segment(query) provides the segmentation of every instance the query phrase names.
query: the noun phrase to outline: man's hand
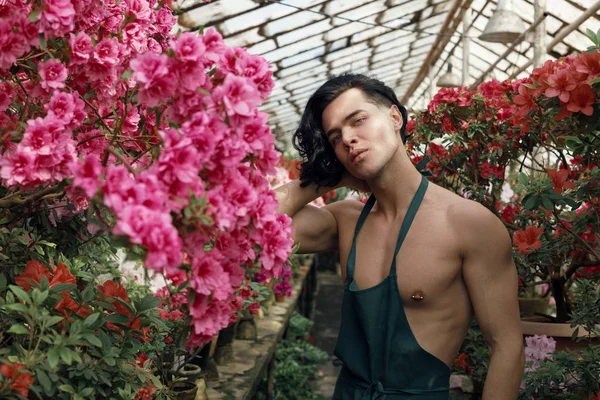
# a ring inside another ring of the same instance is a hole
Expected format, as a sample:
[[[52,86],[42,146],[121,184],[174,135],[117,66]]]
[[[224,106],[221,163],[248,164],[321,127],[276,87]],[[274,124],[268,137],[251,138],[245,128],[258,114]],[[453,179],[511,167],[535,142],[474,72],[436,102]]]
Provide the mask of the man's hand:
[[[346,170],[343,175],[342,179],[338,185],[338,187],[347,187],[351,189],[358,190],[356,191],[367,193],[372,191],[366,181],[357,178],[351,174]]]

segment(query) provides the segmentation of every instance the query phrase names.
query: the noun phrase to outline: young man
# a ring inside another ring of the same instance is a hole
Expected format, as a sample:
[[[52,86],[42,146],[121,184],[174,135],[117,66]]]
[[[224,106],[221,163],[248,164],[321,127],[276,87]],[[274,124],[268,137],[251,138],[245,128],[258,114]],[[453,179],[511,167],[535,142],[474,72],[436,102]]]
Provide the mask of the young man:
[[[407,113],[391,89],[379,81],[362,75],[347,74],[331,79],[319,88],[309,100],[293,141],[303,159],[300,179],[278,188],[279,211],[293,217],[294,239],[304,254],[339,249],[343,277],[346,283],[342,309],[342,320],[335,354],[345,363],[336,384],[334,399],[397,399],[448,400],[450,368],[475,315],[491,350],[491,359],[483,396],[484,400],[516,400],[524,364],[517,295],[517,276],[511,253],[511,240],[502,223],[484,207],[428,182],[413,165],[404,148]],[[373,193],[366,205],[354,200],[340,201],[319,209],[306,204],[336,187],[344,186]]]

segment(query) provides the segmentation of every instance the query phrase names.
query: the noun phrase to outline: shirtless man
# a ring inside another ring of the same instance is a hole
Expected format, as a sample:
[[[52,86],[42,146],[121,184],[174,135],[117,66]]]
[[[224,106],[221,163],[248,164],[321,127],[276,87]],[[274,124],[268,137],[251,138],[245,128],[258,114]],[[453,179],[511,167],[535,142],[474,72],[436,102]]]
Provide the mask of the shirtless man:
[[[406,112],[391,89],[378,80],[361,75],[347,74],[328,80],[309,100],[293,142],[303,158],[300,180],[291,182],[276,190],[281,212],[292,217],[295,241],[303,254],[339,249],[343,277],[346,283],[342,309],[342,321],[335,354],[345,363],[336,384],[334,399],[445,400],[449,398],[450,369],[475,315],[491,350],[489,369],[483,395],[484,400],[505,400],[516,399],[523,372],[524,362],[517,296],[517,276],[512,257],[510,237],[500,220],[480,204],[460,197],[427,181],[413,165],[404,148]],[[353,200],[340,201],[318,209],[306,204],[335,188],[343,186],[373,192],[367,205]]]

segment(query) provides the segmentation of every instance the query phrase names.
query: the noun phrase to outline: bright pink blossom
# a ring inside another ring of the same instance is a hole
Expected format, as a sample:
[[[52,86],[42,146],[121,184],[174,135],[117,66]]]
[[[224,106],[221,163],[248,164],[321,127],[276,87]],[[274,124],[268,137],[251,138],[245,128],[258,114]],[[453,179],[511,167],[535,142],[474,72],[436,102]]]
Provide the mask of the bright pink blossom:
[[[47,61],[43,62],[38,65],[38,70],[41,80],[40,85],[43,89],[48,90],[60,89],[65,87],[65,82],[67,78],[67,70],[65,66],[59,61],[52,59],[48,59]]]

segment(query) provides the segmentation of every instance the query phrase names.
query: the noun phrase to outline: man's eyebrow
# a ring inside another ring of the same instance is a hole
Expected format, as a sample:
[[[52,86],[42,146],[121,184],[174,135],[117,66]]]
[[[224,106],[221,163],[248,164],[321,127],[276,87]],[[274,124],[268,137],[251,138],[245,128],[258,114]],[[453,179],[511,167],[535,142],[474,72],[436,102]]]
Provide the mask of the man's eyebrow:
[[[359,113],[364,111],[366,110],[361,109],[357,109],[359,110],[354,111],[345,117],[343,121],[344,123],[351,119]],[[332,128],[326,133],[326,137],[330,138],[329,137],[330,135],[340,130],[338,129],[340,128]]]

